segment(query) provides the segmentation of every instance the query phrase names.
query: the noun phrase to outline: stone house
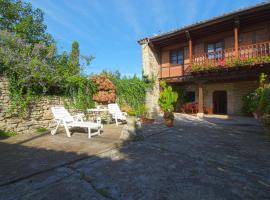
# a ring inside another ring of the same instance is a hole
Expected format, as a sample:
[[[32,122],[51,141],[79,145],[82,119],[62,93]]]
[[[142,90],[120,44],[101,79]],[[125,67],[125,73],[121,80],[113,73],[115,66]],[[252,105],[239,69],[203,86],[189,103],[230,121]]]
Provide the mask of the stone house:
[[[146,105],[150,114],[158,113],[159,81],[164,80],[169,84],[173,86],[175,90],[184,90],[187,97],[187,103],[192,105],[198,115],[203,115],[203,113],[214,114],[242,115],[242,97],[255,89],[258,85],[258,78],[261,73],[270,74],[270,3],[266,2],[255,6],[233,12],[208,20],[199,22],[176,30],[150,37],[144,38],[137,42],[141,45],[142,53],[142,65],[144,76],[155,79],[155,85],[151,91],[147,91],[146,98]],[[182,107],[176,108],[176,112],[182,112],[186,110]]]

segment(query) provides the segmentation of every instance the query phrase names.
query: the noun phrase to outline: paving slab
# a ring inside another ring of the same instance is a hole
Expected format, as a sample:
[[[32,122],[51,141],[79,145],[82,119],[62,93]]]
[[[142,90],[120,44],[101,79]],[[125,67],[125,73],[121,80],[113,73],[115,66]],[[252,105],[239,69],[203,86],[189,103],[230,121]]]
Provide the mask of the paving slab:
[[[0,186],[18,179],[33,175],[42,171],[50,169],[93,155],[106,151],[119,145],[123,142],[120,137],[122,126],[116,127],[118,126],[112,125],[105,125],[103,133],[99,136],[95,136],[88,140],[87,133],[82,131],[78,132],[74,132],[71,138],[67,137],[63,129],[59,130],[58,134],[53,136],[48,133],[46,134],[30,134],[20,135],[6,139],[0,140],[0,150],[1,154],[0,171]]]
[[[243,120],[237,120],[233,124],[216,120],[211,122],[179,114],[176,119],[174,128],[166,128],[161,121],[143,127],[138,133],[142,138],[136,142],[132,142],[109,151],[87,157],[35,175],[8,185],[0,187],[0,199],[117,199],[121,200],[154,199],[174,199],[178,200],[185,199],[208,199],[219,200],[228,199],[232,200],[261,199],[270,199],[270,140],[262,131],[261,127],[255,123],[251,126],[242,126],[247,122]]]

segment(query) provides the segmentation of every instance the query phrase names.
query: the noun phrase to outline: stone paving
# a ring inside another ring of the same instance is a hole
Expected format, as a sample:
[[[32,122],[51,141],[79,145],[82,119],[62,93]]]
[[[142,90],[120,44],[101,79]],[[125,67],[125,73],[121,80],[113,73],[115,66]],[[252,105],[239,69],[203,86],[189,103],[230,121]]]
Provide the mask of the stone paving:
[[[137,142],[129,143],[99,154],[93,155],[47,170],[17,181],[11,184],[5,184],[0,187],[0,199],[92,199],[119,199],[123,200],[142,199],[216,199],[270,199],[270,140],[268,136],[264,135],[260,126],[253,120],[249,118],[221,120],[208,118],[202,120],[186,115],[178,115],[174,128],[168,128],[158,121],[154,124],[145,126],[137,133],[142,136]],[[64,152],[60,160],[65,160]],[[5,150],[5,146],[1,148],[1,152]],[[1,175],[3,174],[1,161]],[[53,156],[53,148],[50,152]],[[21,152],[25,151],[22,146]],[[19,169],[20,160],[17,164]]]

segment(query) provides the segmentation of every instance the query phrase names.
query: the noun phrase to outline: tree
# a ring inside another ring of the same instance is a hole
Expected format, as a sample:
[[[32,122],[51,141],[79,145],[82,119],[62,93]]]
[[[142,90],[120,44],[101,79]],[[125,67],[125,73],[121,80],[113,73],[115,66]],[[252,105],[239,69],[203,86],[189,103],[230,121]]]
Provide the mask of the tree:
[[[42,42],[48,45],[53,43],[52,36],[46,32],[47,27],[44,23],[44,12],[40,9],[34,9],[30,3],[25,3],[20,0],[0,0],[0,29],[15,33],[21,38],[25,40],[26,42],[31,43],[37,43]]]
[[[75,74],[79,74],[80,72],[80,65],[79,60],[80,56],[79,47],[79,43],[76,41],[75,40],[72,44],[72,48],[69,59],[69,64],[70,72]]]

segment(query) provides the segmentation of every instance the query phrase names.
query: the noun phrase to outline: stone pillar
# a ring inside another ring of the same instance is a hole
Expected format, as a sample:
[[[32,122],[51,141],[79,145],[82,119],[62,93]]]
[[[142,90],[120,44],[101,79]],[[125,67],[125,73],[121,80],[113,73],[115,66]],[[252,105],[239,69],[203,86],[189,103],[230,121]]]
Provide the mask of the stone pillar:
[[[202,83],[199,83],[199,100],[198,105],[199,103],[198,107],[198,111],[197,116],[199,117],[203,117],[204,113],[204,108],[203,110],[204,106],[204,100],[203,87]]]
[[[142,53],[142,64],[143,76],[147,76],[148,78],[153,80],[154,82],[153,88],[146,91],[146,102],[145,102],[147,110],[148,116],[149,118],[153,118],[158,114],[159,110],[158,102],[159,94],[159,73],[160,69],[159,60],[159,56],[157,51],[154,47],[150,45],[148,41],[144,41],[141,45]]]

